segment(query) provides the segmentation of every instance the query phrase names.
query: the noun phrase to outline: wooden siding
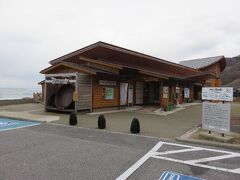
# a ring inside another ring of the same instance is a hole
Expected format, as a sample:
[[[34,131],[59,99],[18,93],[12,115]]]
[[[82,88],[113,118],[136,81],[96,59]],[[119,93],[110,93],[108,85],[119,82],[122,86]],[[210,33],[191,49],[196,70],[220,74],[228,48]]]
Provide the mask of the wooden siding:
[[[45,82],[41,84],[42,90],[42,92],[41,103],[43,103],[44,105],[45,101],[45,87],[46,83]]]
[[[92,92],[91,94],[92,88],[91,76],[86,75],[82,74],[77,74],[76,85],[76,90],[78,93],[78,101],[76,103],[77,110],[92,109]]]
[[[217,87],[221,86],[221,81],[220,77],[219,79],[221,70],[220,68],[220,64],[218,63],[216,64],[214,64],[210,66],[203,69],[201,70],[203,71],[212,72],[216,74],[217,76],[217,78],[212,78],[207,80],[205,84],[205,86]]]
[[[117,82],[116,86],[107,86],[99,85],[99,79],[93,79],[93,95],[92,93],[93,99],[93,108],[97,108],[110,107],[119,106],[120,102],[120,98],[119,90],[120,92],[119,82]],[[108,100],[104,99],[102,92],[102,88],[105,87],[113,87],[114,89],[114,99],[112,100]],[[100,80],[104,80],[106,79],[102,79]]]

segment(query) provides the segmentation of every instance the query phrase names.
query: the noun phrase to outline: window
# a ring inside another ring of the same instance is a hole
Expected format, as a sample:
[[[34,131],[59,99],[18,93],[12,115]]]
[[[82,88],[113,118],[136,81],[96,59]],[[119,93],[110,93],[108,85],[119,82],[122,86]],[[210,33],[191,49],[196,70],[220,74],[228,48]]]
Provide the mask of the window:
[[[113,100],[114,98],[114,88],[110,87],[103,87],[102,90],[102,94],[104,99],[109,100]]]

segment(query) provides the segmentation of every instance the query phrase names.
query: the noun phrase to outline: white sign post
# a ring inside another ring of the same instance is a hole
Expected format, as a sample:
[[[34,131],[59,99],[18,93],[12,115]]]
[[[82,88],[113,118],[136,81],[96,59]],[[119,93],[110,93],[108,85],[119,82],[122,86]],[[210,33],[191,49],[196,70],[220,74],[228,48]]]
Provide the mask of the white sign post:
[[[203,102],[202,115],[202,128],[211,131],[213,131],[221,133],[229,133],[230,131],[230,104],[213,103],[207,102]]]
[[[209,102],[203,102],[202,109],[202,128],[210,131],[208,132],[211,133],[211,131],[222,133],[222,136],[224,136],[224,133],[229,133],[230,131],[230,104],[224,104],[226,100],[227,101],[233,101],[233,88],[231,87],[203,87],[202,90],[202,100],[215,101],[222,101],[220,102],[215,102],[217,103]]]
[[[231,87],[203,87],[202,90],[202,99],[205,100],[214,100],[218,101],[216,100],[223,101],[233,101],[233,88]]]

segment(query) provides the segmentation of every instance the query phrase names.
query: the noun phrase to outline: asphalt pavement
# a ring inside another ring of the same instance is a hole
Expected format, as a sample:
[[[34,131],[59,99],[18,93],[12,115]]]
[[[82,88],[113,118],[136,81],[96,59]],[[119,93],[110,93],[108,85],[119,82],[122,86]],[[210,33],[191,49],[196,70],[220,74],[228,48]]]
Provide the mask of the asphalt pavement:
[[[48,180],[55,179],[102,179],[106,180],[119,178],[122,179],[126,178],[133,179],[158,179],[164,171],[172,171],[205,179],[240,179],[239,168],[240,168],[239,153],[231,150],[221,149],[216,149],[207,147],[189,146],[176,143],[172,141],[168,141],[157,138],[117,133],[112,133],[108,131],[49,124],[44,123],[39,125],[0,132],[0,179],[18,180],[21,179],[27,180],[44,179]],[[195,163],[196,158],[201,163]]]

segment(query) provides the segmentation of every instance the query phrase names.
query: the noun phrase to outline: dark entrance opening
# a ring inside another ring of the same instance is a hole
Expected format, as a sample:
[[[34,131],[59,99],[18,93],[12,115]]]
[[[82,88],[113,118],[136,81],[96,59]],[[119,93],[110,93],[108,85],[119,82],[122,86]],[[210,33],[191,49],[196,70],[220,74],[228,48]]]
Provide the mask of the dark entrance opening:
[[[201,100],[201,95],[202,87],[197,85],[194,85],[194,100]]]
[[[143,87],[143,104],[146,105],[160,105],[160,97],[159,82],[144,82]]]

